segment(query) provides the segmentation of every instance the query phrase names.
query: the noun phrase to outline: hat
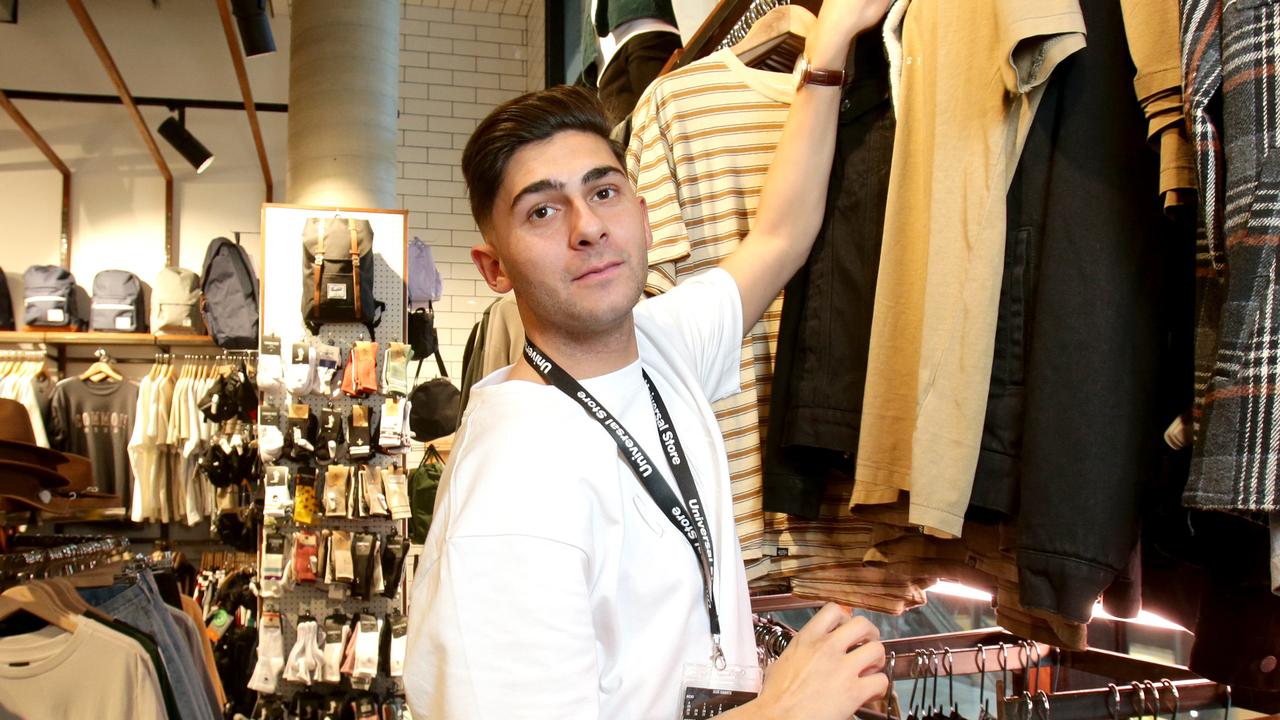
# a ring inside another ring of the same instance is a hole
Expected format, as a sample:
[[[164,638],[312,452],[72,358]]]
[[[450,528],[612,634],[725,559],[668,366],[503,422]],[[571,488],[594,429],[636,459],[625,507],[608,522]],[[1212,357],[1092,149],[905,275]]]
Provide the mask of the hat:
[[[31,509],[62,514],[68,512],[66,505],[66,498],[55,492],[66,484],[66,479],[55,472],[43,467],[26,463],[0,460],[0,509],[9,510],[20,510]]]
[[[86,457],[68,454],[36,445],[34,433],[27,410],[20,402],[0,398],[0,461],[9,461],[39,466],[52,471],[62,477],[63,481],[59,487],[66,486],[67,491],[84,492],[95,486],[91,462]]]

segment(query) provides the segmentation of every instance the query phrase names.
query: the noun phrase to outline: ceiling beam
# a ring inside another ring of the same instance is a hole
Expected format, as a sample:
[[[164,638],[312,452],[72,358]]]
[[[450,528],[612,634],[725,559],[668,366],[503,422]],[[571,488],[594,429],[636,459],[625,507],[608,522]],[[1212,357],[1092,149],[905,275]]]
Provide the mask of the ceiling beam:
[[[60,266],[70,269],[71,253],[70,209],[71,193],[71,171],[51,147],[5,94],[0,90],[0,106],[10,117],[32,144],[36,146],[62,176],[61,233],[59,251]]]
[[[23,90],[9,88],[3,90],[11,100],[53,101],[98,104],[124,104],[119,95],[72,93]],[[245,105],[240,101],[138,96],[133,96],[133,103],[138,106],[157,106],[172,109],[200,109],[242,111]],[[257,112],[269,112],[288,113],[288,103],[271,103],[255,102],[254,107]]]
[[[106,45],[81,0],[66,0],[69,6],[116,89],[124,106],[130,115],[165,182],[165,246],[164,251],[166,267],[172,266],[176,253],[173,225],[173,176],[155,141]]]
[[[266,203],[273,202],[273,182],[269,162],[266,151],[242,51],[233,24],[228,0],[216,0],[221,21],[235,72],[243,99],[245,109],[264,179]]]

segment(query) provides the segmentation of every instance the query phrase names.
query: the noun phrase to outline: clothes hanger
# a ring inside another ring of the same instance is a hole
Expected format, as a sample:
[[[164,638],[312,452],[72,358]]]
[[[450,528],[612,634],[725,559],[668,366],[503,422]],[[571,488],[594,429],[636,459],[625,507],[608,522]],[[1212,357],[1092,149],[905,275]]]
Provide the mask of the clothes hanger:
[[[745,64],[751,67],[778,72],[790,72],[804,49],[806,39],[816,22],[816,17],[805,7],[790,4],[774,7],[754,23],[744,38],[731,47],[732,52]]]
[[[123,377],[110,365],[110,359],[105,350],[100,348],[94,352],[97,359],[86,371],[79,376],[81,380],[86,380],[90,382],[99,382],[109,379],[118,382],[122,381]]]
[[[25,612],[69,633],[73,633],[78,629],[80,621],[72,614],[49,602],[46,595],[33,590],[30,585],[16,585],[0,594],[0,621],[20,612]]]

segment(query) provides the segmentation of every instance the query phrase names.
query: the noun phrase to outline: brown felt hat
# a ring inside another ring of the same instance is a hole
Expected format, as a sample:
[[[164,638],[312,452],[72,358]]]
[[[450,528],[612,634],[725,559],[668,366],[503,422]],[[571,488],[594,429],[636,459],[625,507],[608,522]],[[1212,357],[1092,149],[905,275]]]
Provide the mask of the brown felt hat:
[[[60,474],[41,466],[4,460],[0,460],[0,509],[12,511],[33,509],[53,513],[63,514],[67,513],[67,498],[58,492],[65,484],[66,480]]]
[[[92,467],[88,458],[64,453],[36,445],[34,433],[26,408],[16,401],[0,398],[0,461],[9,461],[41,466],[62,476],[67,490],[78,492],[83,492],[94,486]]]

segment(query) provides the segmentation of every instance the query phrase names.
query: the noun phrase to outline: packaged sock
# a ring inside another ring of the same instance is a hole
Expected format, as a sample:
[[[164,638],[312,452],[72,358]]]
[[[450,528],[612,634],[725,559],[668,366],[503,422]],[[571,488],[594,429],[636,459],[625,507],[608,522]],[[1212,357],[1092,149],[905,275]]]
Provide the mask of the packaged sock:
[[[295,397],[301,397],[313,393],[316,383],[316,351],[314,347],[306,343],[299,342],[292,345],[290,355],[290,361],[285,370],[285,383],[289,393]]]
[[[316,583],[318,566],[318,553],[317,549],[318,537],[314,532],[302,530],[296,533],[294,537],[294,572],[298,583]]]
[[[282,417],[279,409],[271,405],[265,405],[259,410],[257,432],[259,456],[263,462],[269,463],[274,462],[282,455],[284,443],[284,436],[280,429]]]
[[[282,518],[293,513],[293,502],[289,489],[289,471],[287,467],[279,466],[268,466],[266,470],[264,516],[274,518]]]
[[[408,497],[407,478],[402,469],[393,466],[384,472],[382,476],[384,490],[390,516],[395,520],[407,520],[412,516],[411,507]]]
[[[342,355],[339,347],[325,343],[316,346],[316,379],[314,393],[332,397],[337,397],[335,385],[340,383],[339,371],[341,366]]]
[[[338,408],[327,407],[320,410],[315,457],[319,463],[331,463],[340,461],[343,447],[343,435],[345,422],[342,410]]]
[[[406,344],[396,342],[392,342],[387,345],[383,360],[383,387],[384,393],[391,394],[407,395],[409,390],[408,385],[408,372],[407,368],[410,351],[410,347]]]
[[[357,342],[355,350],[359,363],[356,368],[355,382],[359,391],[366,395],[377,393],[379,389],[377,364],[378,352],[378,342]]]
[[[350,462],[361,462],[370,459],[373,454],[369,413],[369,409],[361,405],[353,405],[347,433],[348,439],[347,456]]]
[[[337,684],[341,682],[341,667],[343,651],[350,634],[349,619],[345,615],[335,614],[326,618],[324,622],[324,639],[322,680],[327,683]]]
[[[399,448],[403,443],[402,429],[403,417],[403,407],[407,401],[394,397],[386,397],[383,402],[381,418],[382,417],[379,435],[379,445],[383,448]]]
[[[265,612],[262,617],[259,626],[259,636],[257,652],[258,659],[248,684],[249,688],[260,693],[272,694],[276,691],[284,661],[283,635],[281,629],[281,619],[279,613]]]
[[[298,403],[290,405],[286,422],[284,445],[285,452],[289,458],[298,461],[306,461],[312,458],[315,448],[314,444],[317,430],[316,421],[307,404]]]
[[[354,570],[352,552],[352,532],[343,530],[334,530],[332,534],[332,543],[330,553],[330,560],[334,569],[334,581],[341,583],[351,583],[354,578]]]
[[[260,391],[270,394],[284,391],[283,360],[281,356],[281,341],[279,337],[272,335],[263,337],[258,363],[257,374],[257,384]]]
[[[295,472],[294,522],[303,525],[311,525],[315,523],[316,517],[319,512],[316,483],[317,483],[316,472],[313,468],[302,466]]]
[[[389,505],[385,492],[381,468],[374,466],[368,466],[361,481],[365,499],[365,505],[368,509],[368,516],[385,517],[390,516]]]
[[[348,504],[348,491],[347,487],[351,468],[341,465],[330,465],[326,471],[323,504],[325,517],[349,517]]]

